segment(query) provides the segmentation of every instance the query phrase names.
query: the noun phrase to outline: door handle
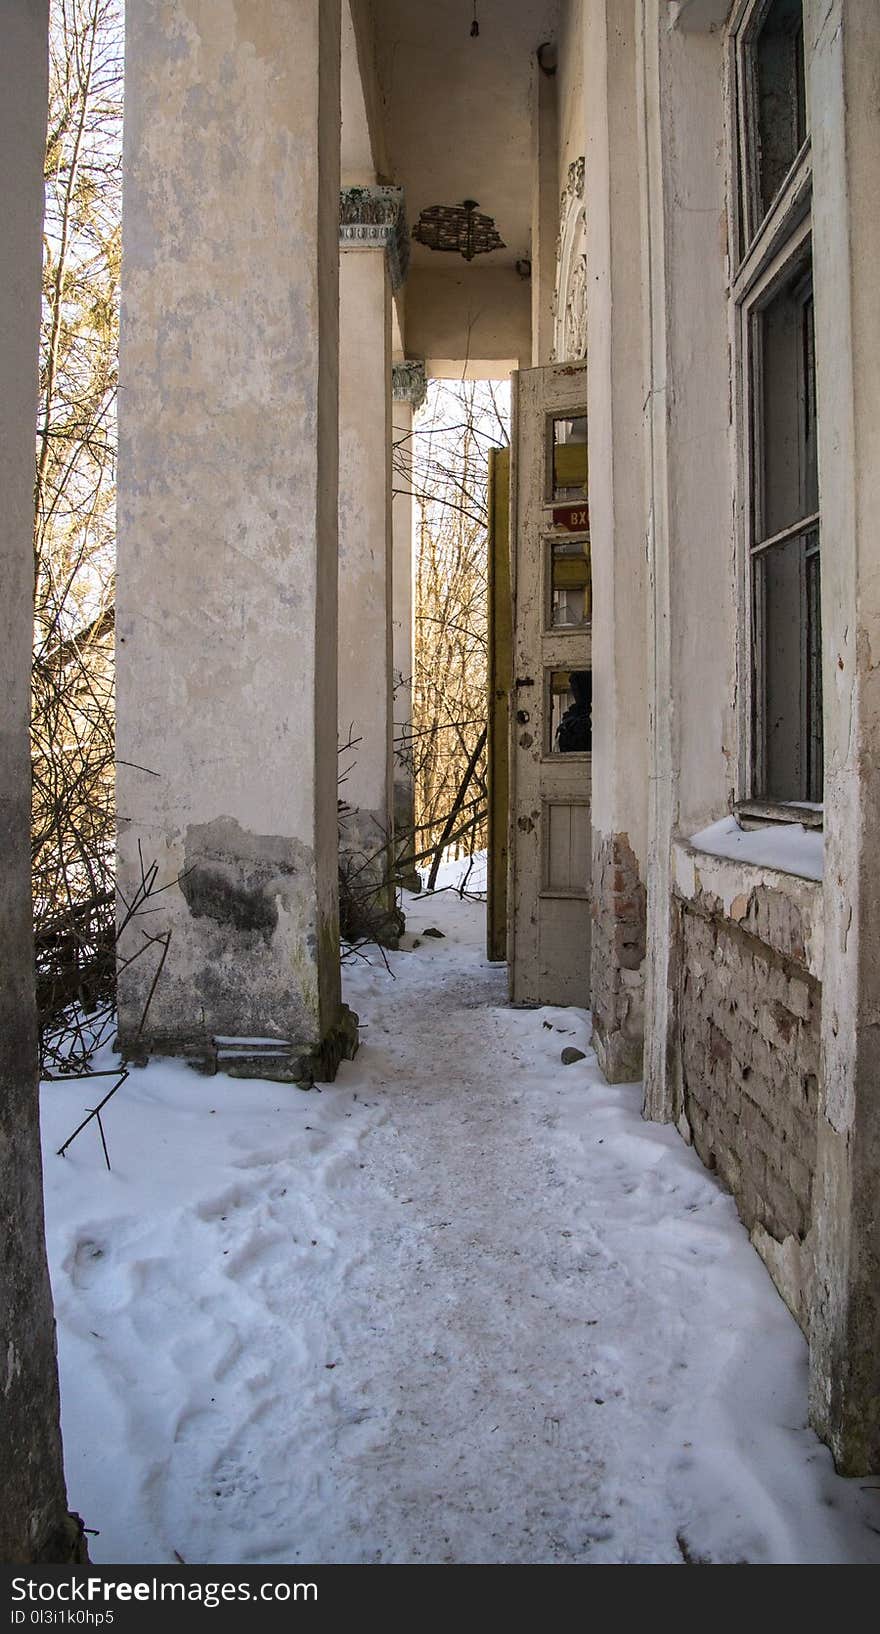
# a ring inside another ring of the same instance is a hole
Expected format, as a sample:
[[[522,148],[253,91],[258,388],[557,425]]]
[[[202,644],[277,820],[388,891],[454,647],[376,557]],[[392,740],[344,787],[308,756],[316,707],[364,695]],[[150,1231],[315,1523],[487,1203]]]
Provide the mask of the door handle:
[[[527,677],[521,678],[517,676],[515,683],[516,687],[519,688],[533,687],[535,684],[533,678]]]

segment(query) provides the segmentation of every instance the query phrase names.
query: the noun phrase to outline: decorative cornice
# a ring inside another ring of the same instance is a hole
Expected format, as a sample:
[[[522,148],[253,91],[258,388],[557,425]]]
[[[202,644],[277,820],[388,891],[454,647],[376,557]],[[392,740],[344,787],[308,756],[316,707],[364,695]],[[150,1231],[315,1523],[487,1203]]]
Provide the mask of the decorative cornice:
[[[409,261],[409,237],[406,219],[403,189],[396,186],[377,186],[345,186],[340,193],[340,247],[346,249],[384,249],[387,256],[392,288],[398,290],[406,277]]]
[[[423,403],[427,392],[425,361],[412,359],[393,364],[392,371],[392,396],[397,401],[409,402],[415,412]]]

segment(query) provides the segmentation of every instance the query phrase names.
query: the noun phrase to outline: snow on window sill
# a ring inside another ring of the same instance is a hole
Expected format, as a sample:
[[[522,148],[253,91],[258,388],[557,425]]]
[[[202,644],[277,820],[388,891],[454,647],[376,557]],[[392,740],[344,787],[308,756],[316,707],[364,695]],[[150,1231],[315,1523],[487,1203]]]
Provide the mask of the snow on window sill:
[[[801,823],[773,823],[757,828],[742,828],[735,815],[730,815],[693,834],[688,842],[694,850],[713,856],[771,869],[807,880],[821,881],[823,876],[823,835],[821,830],[806,827]]]

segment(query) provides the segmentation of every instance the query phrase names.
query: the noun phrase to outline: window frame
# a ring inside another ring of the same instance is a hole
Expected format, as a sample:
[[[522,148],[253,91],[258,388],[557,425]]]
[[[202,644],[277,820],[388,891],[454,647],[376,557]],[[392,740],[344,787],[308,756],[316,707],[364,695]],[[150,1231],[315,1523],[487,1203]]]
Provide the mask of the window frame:
[[[755,332],[762,311],[791,278],[798,263],[803,265],[805,277],[812,275],[812,157],[808,96],[805,105],[806,135],[760,222],[754,223],[761,182],[753,163],[755,149],[747,128],[748,106],[755,110],[754,65],[749,49],[773,0],[740,0],[730,19],[728,31],[728,194],[730,334],[734,374],[732,416],[736,439],[738,748],[733,809],[747,821],[803,821],[806,826],[822,826],[822,804],[803,805],[795,789],[787,799],[765,796],[766,722],[762,705],[761,644],[755,588],[755,561],[769,548],[770,540],[755,538],[756,516],[760,514],[762,473],[755,467],[763,416],[763,394],[758,380],[760,348]],[[821,587],[821,493],[819,510],[812,519],[818,533],[819,574]],[[807,726],[802,718],[801,739],[806,750]],[[778,537],[798,534],[785,528]]]

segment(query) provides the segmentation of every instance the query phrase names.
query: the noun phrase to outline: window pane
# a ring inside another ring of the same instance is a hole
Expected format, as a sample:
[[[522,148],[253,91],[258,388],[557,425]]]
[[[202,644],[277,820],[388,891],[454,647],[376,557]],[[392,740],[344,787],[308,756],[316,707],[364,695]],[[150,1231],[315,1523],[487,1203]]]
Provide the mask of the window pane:
[[[548,722],[548,738],[546,749],[552,753],[586,753],[592,750],[592,671],[551,670],[547,674],[546,718]]]
[[[803,263],[757,318],[755,398],[757,411],[755,423],[756,467],[762,479],[756,498],[754,524],[755,543],[770,537],[818,511],[818,479],[816,449],[816,405],[812,284],[808,268]]]
[[[753,112],[749,124],[750,160],[755,181],[760,220],[766,216],[783,183],[806,136],[807,124],[804,65],[802,0],[772,0],[748,47],[753,73]]]
[[[587,478],[587,424],[585,416],[554,418],[551,423],[552,431],[550,449],[551,463],[551,478],[548,497],[554,504],[586,498]]]
[[[822,800],[822,712],[820,587],[818,533],[814,531],[771,548],[754,560],[755,627],[758,638],[755,656],[755,687],[759,726],[763,719],[764,775],[756,794],[772,800]]]
[[[806,539],[807,620],[807,751],[806,800],[821,802],[824,796],[823,706],[819,539],[818,531],[813,531]]]
[[[551,540],[548,544],[550,556],[550,596],[549,625],[555,629],[578,628],[590,623],[592,609],[590,547],[587,541]]]

